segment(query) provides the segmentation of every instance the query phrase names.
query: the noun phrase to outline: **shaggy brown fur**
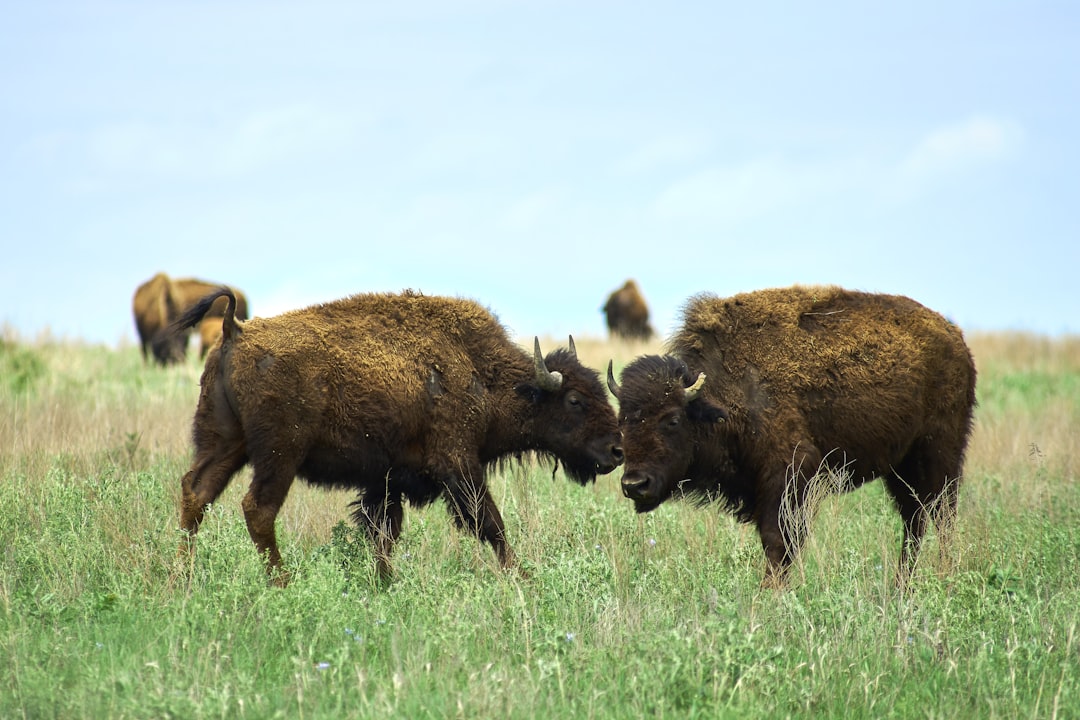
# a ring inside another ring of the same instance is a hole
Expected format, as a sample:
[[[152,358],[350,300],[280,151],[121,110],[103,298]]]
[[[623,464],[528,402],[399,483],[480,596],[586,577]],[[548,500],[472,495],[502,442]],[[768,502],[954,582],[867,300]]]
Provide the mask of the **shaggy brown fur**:
[[[178,317],[184,306],[174,282],[164,273],[158,273],[150,279],[139,286],[135,292],[132,305],[134,318],[144,361],[150,362],[151,358],[162,365],[183,361],[189,334],[175,334],[165,333],[170,323]]]
[[[649,323],[649,309],[635,281],[631,278],[620,288],[611,294],[602,309],[605,314],[607,325],[612,336],[630,339],[648,340],[655,334]]]
[[[976,368],[958,327],[907,297],[852,292],[834,287],[795,287],[747,293],[724,299],[704,294],[691,299],[684,309],[684,325],[668,343],[669,355],[640,357],[623,369],[621,389],[608,369],[608,383],[620,404],[619,419],[626,456],[622,489],[642,513],[653,509],[675,494],[725,501],[741,520],[755,522],[768,562],[766,584],[779,585],[804,538],[808,483],[821,468],[847,476],[849,488],[882,476],[904,523],[899,579],[904,582],[914,567],[928,514],[933,516],[943,550],[954,519],[964,453],[972,425]],[[702,372],[703,384],[693,387]]]
[[[181,527],[194,536],[208,504],[217,498],[237,471],[250,462],[255,473],[242,507],[257,550],[266,557],[271,580],[285,584],[274,528],[276,517],[296,475],[316,484],[357,490],[354,518],[374,542],[380,576],[389,578],[391,549],[401,530],[404,500],[420,506],[442,496],[458,525],[491,544],[504,568],[514,564],[501,516],[485,484],[490,465],[531,453],[556,458],[570,477],[584,484],[614,469],[622,460],[615,414],[596,372],[580,365],[573,347],[541,356],[537,340],[533,359],[512,341],[492,314],[473,301],[416,294],[365,294],[241,324],[234,320],[235,296],[226,287],[204,298],[175,324],[179,331],[196,324],[218,297],[228,297],[221,342],[208,353],[193,431],[196,459],[182,482]]]

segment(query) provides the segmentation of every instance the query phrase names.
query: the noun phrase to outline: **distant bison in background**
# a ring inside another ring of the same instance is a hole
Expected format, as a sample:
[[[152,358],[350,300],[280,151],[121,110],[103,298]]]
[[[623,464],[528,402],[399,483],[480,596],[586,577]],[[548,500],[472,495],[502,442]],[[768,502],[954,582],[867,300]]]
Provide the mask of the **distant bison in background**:
[[[164,365],[183,361],[188,339],[187,333],[181,335],[164,332],[171,322],[180,316],[184,306],[174,283],[165,273],[158,273],[137,288],[133,298],[133,314],[144,360],[149,362],[151,357],[160,364]]]
[[[628,339],[648,340],[655,334],[649,323],[649,309],[634,279],[628,279],[624,285],[609,296],[602,310],[605,314],[607,325],[612,336]]]
[[[554,458],[571,478],[583,484],[617,467],[623,461],[616,419],[598,374],[579,363],[573,343],[544,357],[536,340],[532,357],[514,343],[491,313],[473,301],[417,294],[364,294],[241,324],[234,319],[234,292],[224,287],[201,300],[174,325],[179,332],[199,322],[218,298],[228,298],[221,343],[208,354],[193,429],[195,460],[182,481],[181,527],[193,538],[203,518],[206,505],[216,500],[238,470],[250,462],[255,472],[242,506],[249,532],[273,582],[286,584],[273,525],[296,475],[317,486],[356,489],[353,517],[374,542],[379,576],[391,577],[390,552],[402,529],[403,500],[421,506],[442,497],[458,526],[490,544],[503,568],[515,565],[500,513],[486,486],[486,472],[493,465],[528,454]]]
[[[943,554],[954,522],[964,454],[972,425],[977,370],[959,329],[942,317],[907,297],[854,292],[832,287],[796,287],[755,292],[725,298],[703,295],[692,298],[684,309],[684,325],[668,343],[669,355],[639,357],[623,369],[619,386],[608,364],[608,386],[617,398],[626,465],[622,478],[623,494],[634,501],[638,513],[650,511],[674,495],[724,502],[743,522],[755,522],[767,558],[766,585],[780,586],[806,534],[808,489],[818,470],[829,470],[846,479],[845,490],[881,476],[904,522],[898,579],[904,583],[914,568],[928,515],[933,516]]]
[[[144,360],[149,361],[151,357],[161,365],[165,365],[182,362],[186,355],[189,333],[166,332],[168,326],[203,296],[219,289],[221,285],[192,278],[174,279],[160,272],[137,288],[133,300],[133,314]],[[220,334],[221,321],[227,301],[222,300],[208,311],[205,319],[198,324],[201,340],[201,352],[203,356]],[[237,299],[237,317],[242,320],[248,317],[247,300],[239,290],[233,289]]]

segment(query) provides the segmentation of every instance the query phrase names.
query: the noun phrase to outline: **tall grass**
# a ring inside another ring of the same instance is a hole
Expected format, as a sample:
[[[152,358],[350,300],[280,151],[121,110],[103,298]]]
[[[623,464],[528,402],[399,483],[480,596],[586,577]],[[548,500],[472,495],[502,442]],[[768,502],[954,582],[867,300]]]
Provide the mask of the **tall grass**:
[[[285,590],[269,588],[238,508],[250,474],[243,472],[207,516],[193,559],[178,555],[178,483],[190,460],[190,422],[198,392],[198,363],[167,369],[145,367],[135,348],[111,349],[70,343],[5,341],[0,347],[0,652],[0,717],[515,717],[1077,717],[1080,713],[1080,644],[1077,637],[1080,564],[1080,486],[1077,482],[1080,340],[992,334],[969,337],[980,373],[975,431],[969,451],[950,570],[938,564],[932,535],[906,596],[892,588],[902,528],[880,483],[822,501],[787,592],[760,590],[764,559],[755,533],[715,509],[670,503],[647,515],[635,515],[618,490],[618,472],[582,489],[548,467],[527,465],[490,479],[525,574],[501,572],[490,549],[454,529],[441,505],[407,510],[404,533],[395,553],[396,580],[385,589],[375,581],[371,548],[345,520],[350,496],[295,485],[279,521],[280,542],[294,582]],[[579,356],[602,372],[656,346],[576,338]]]

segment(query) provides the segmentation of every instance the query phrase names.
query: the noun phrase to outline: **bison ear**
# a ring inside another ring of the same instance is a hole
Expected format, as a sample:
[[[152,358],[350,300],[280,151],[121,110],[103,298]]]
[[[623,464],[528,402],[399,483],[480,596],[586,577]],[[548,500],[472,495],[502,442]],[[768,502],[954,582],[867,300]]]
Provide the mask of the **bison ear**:
[[[729,415],[725,409],[704,397],[700,396],[686,405],[686,409],[687,415],[692,421],[706,423],[714,423],[728,419]]]

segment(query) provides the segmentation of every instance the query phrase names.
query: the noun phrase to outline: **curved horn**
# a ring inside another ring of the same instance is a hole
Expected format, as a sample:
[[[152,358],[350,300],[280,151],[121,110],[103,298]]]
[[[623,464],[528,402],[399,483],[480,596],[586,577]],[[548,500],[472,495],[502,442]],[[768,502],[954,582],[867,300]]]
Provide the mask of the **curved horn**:
[[[577,359],[577,353],[574,341],[572,335],[569,335],[569,350],[574,359]]]
[[[612,394],[617,399],[619,399],[619,395],[621,391],[621,388],[615,379],[613,372],[613,361],[609,359],[609,363],[607,373],[607,382],[608,388]]]
[[[704,372],[700,372],[695,382],[684,390],[687,402],[693,401],[698,395],[705,382],[706,377]]]
[[[562,381],[562,374],[556,371],[548,371],[541,352],[538,337],[534,337],[534,364],[536,372],[536,381],[538,386],[543,390],[550,392],[555,392],[561,387]]]

